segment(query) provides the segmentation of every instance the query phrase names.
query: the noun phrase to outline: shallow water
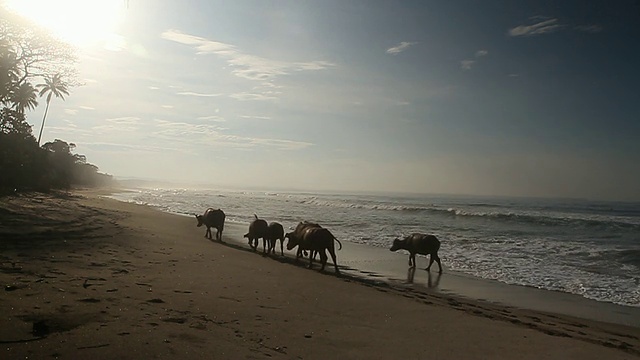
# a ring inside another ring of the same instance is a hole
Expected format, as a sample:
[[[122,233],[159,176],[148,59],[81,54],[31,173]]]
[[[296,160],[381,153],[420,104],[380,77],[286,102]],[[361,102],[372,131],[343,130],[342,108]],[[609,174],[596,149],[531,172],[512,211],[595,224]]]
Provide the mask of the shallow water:
[[[435,234],[442,242],[440,257],[447,268],[481,278],[580,295],[586,298],[631,306],[640,306],[640,203],[594,202],[582,200],[566,200],[418,195],[414,196],[326,194],[291,192],[169,189],[135,189],[113,195],[116,199],[154,206],[169,212],[188,215],[199,214],[209,207],[224,209],[228,222],[247,224],[252,220],[254,213],[268,221],[278,221],[290,230],[301,220],[315,221],[328,228],[341,240],[374,247],[389,248],[394,238],[414,232]]]

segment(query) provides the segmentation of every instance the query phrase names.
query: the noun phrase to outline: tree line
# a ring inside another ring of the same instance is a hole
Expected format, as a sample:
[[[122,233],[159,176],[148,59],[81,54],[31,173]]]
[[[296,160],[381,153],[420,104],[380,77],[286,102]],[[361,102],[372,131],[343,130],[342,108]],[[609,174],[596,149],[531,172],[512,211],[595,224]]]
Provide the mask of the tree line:
[[[111,176],[100,173],[98,167],[86,162],[86,156],[72,153],[76,145],[57,139],[39,146],[50,104],[53,98],[64,98],[69,92],[69,87],[77,84],[75,80],[75,56],[73,50],[69,45],[54,38],[34,25],[5,10],[0,4],[0,195],[22,191],[43,191],[68,188],[75,185],[84,186],[99,186],[108,184],[113,181]],[[46,107],[37,140],[32,132],[32,127],[27,120],[25,112],[38,106],[41,97],[46,99]]]

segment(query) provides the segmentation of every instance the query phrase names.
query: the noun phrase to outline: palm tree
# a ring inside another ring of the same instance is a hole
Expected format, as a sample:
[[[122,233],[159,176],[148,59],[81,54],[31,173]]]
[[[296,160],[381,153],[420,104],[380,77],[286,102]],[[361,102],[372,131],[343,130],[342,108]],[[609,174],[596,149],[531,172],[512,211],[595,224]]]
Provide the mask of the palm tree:
[[[19,85],[11,95],[12,101],[14,105],[15,110],[22,114],[24,114],[25,109],[29,110],[34,108],[38,105],[37,96],[37,90],[28,82],[24,82]]]
[[[39,95],[40,96],[47,94],[46,106],[41,127],[39,134],[38,141],[39,146],[42,134],[49,106],[52,96],[58,97],[64,100],[64,95],[69,95],[66,83],[62,79],[59,73],[52,76],[45,77],[45,84],[38,84],[37,87],[41,88]]]

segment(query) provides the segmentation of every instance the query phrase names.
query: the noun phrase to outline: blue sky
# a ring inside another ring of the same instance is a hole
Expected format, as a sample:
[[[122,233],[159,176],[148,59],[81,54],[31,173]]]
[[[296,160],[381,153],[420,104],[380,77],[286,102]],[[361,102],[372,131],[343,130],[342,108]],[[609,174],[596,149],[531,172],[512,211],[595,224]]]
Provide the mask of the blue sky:
[[[65,102],[53,101],[43,139],[49,141],[58,138],[78,144],[76,149],[104,171],[119,176],[252,187],[268,187],[321,190],[410,192],[596,198],[601,199],[640,200],[640,97],[636,86],[640,77],[640,48],[633,42],[640,37],[640,5],[633,1],[565,1],[561,3],[532,1],[235,1],[170,1],[130,0],[127,8],[120,0],[110,35],[79,44],[80,76],[85,85],[75,88]],[[42,105],[28,116],[37,131],[43,110]],[[88,8],[75,16],[94,16]]]

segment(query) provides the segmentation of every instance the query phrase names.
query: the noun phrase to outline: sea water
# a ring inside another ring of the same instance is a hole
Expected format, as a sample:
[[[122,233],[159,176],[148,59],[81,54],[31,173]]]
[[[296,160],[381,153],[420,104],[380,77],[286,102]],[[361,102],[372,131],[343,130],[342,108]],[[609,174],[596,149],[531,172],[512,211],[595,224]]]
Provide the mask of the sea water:
[[[248,224],[256,214],[266,220],[280,222],[287,229],[293,229],[299,221],[307,220],[317,222],[329,229],[340,240],[388,249],[395,238],[415,232],[434,234],[441,240],[440,258],[447,268],[481,278],[495,280],[509,284],[521,285],[576,294],[590,299],[630,306],[640,306],[640,203],[575,200],[483,197],[471,196],[348,194],[223,190],[157,189],[135,189],[113,195],[115,199],[149,205],[169,212],[187,215],[200,214],[208,207],[224,209],[227,222]]]

